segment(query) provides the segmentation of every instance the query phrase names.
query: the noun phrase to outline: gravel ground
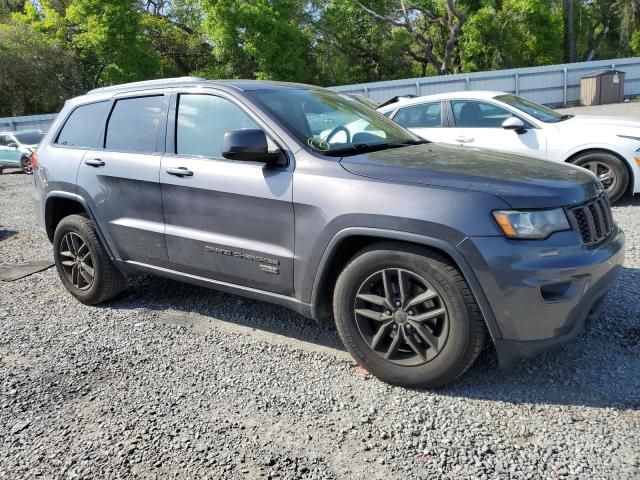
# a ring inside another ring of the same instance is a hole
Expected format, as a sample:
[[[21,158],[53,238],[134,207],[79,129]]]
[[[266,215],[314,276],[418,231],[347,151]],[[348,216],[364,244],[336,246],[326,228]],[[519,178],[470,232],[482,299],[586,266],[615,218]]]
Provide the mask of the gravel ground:
[[[495,355],[488,349],[459,383],[438,392],[413,391],[389,386],[362,374],[341,347],[336,333],[279,307],[153,277],[131,278],[129,290],[118,299],[100,307],[84,307],[67,294],[53,269],[0,286],[0,479],[37,478],[355,478],[378,479],[413,478],[640,478],[640,199],[615,207],[615,217],[629,235],[625,271],[606,302],[605,311],[576,341],[505,372],[498,370]],[[8,265],[50,257],[50,245],[36,227],[30,200],[31,178],[20,174],[0,175],[0,263]]]

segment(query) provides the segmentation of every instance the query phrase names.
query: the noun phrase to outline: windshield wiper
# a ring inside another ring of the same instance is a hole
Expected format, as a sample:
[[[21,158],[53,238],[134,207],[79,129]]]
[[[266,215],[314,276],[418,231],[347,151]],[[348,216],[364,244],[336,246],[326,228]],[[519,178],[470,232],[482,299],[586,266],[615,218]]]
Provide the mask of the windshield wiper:
[[[414,145],[418,145],[431,142],[425,140],[412,140],[404,142],[369,144],[363,144],[359,143],[352,146],[328,151],[324,152],[325,155],[334,156],[355,155],[363,153],[385,150],[393,148],[400,148]]]

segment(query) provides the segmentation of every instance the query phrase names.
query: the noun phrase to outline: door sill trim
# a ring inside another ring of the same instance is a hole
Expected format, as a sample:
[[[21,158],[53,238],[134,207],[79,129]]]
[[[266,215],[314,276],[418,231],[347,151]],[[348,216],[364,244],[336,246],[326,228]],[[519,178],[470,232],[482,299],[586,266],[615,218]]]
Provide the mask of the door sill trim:
[[[283,306],[292,310],[308,318],[313,318],[311,305],[296,298],[276,293],[222,281],[199,276],[162,267],[152,265],[130,260],[119,260],[118,263],[125,264],[127,270],[139,271],[177,280],[237,295]]]

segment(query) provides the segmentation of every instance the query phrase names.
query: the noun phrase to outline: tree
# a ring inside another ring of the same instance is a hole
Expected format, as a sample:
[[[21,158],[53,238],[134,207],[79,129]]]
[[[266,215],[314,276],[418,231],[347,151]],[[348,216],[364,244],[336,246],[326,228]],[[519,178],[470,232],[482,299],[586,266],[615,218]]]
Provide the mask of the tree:
[[[311,54],[310,33],[303,29],[305,12],[305,2],[298,0],[256,0],[249,2],[242,0],[202,0],[202,7],[205,14],[205,30],[213,43],[214,65],[203,73],[208,76],[221,77],[267,79],[276,79],[286,81],[313,82],[316,77],[313,58]]]
[[[0,116],[12,116],[56,112],[63,104],[65,100],[82,92],[81,74],[78,64],[72,53],[64,50],[63,45],[35,29],[27,23],[14,20],[8,23],[0,24]]]
[[[459,64],[456,60],[456,51],[466,17],[457,4],[457,0],[444,0],[440,2],[428,0],[417,0],[416,4],[406,5],[404,0],[396,0],[391,2],[392,6],[387,13],[380,13],[359,0],[353,0],[357,5],[374,18],[391,26],[403,29],[413,40],[409,53],[415,61],[422,65],[423,76],[426,72],[427,66],[431,66],[437,74],[456,73],[459,69]]]

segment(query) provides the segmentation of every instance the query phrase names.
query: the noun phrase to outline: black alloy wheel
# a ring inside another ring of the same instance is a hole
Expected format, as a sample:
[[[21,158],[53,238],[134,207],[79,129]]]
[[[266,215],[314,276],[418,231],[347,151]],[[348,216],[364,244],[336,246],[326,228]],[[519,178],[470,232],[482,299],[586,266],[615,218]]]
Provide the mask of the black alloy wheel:
[[[70,283],[76,288],[81,291],[88,290],[93,285],[95,272],[94,271],[94,261],[89,248],[80,235],[74,232],[69,232],[61,239],[59,252],[61,259],[62,268]]]
[[[448,334],[448,318],[447,309],[439,293],[426,279],[414,272],[399,268],[391,268],[378,271],[365,280],[359,288],[355,298],[354,310],[357,327],[363,339],[374,352],[386,360],[398,365],[407,366],[416,366],[424,364],[434,359],[445,345]]]

